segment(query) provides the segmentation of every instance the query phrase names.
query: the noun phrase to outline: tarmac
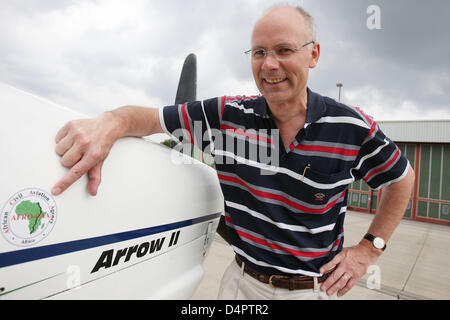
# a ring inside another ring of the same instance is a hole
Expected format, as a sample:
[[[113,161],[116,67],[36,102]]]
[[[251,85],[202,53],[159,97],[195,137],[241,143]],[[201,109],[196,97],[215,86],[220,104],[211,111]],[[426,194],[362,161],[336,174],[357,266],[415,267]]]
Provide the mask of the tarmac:
[[[436,224],[414,221],[403,219],[387,244],[387,249],[369,270],[348,293],[339,299],[348,300],[450,300],[450,227]],[[217,233],[203,265],[205,269],[205,275],[191,299],[196,300],[214,300],[217,296],[221,279],[225,270],[234,258],[234,253],[232,249]],[[344,247],[357,244],[367,231],[374,216],[373,214],[351,211],[347,211],[344,227],[345,232]]]

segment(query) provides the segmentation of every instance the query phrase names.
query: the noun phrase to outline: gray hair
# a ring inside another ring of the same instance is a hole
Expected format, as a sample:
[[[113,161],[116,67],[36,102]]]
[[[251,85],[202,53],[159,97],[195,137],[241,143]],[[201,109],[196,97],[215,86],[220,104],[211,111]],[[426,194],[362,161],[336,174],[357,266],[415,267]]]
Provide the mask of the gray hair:
[[[299,11],[301,13],[305,20],[307,25],[310,39],[308,39],[315,42],[317,41],[316,34],[316,28],[314,20],[312,16],[305,10],[300,6],[295,6],[295,9]]]
[[[282,7],[289,7],[297,10],[302,15],[305,20],[309,35],[309,41],[313,41],[316,42],[317,40],[316,31],[316,27],[315,22],[312,16],[304,9],[300,6],[299,5],[283,4],[279,4],[272,6],[268,11],[275,8]]]

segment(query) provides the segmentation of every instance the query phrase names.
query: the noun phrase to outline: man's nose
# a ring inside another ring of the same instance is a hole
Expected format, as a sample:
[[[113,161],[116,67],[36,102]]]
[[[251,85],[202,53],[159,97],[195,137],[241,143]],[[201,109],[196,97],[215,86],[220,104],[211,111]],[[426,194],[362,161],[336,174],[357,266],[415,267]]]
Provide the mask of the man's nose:
[[[279,67],[279,62],[276,56],[274,51],[267,51],[262,66],[262,68],[266,70],[275,69]]]

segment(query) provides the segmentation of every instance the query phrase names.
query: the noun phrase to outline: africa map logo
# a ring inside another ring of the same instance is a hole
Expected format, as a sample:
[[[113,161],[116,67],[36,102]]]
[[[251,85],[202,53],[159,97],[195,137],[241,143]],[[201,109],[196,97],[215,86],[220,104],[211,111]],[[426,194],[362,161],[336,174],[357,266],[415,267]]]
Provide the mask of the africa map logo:
[[[4,238],[9,242],[18,246],[30,246],[44,239],[51,231],[56,221],[57,210],[55,201],[50,194],[42,190],[35,188],[29,188],[18,192],[9,199],[2,209],[1,214],[1,232]]]

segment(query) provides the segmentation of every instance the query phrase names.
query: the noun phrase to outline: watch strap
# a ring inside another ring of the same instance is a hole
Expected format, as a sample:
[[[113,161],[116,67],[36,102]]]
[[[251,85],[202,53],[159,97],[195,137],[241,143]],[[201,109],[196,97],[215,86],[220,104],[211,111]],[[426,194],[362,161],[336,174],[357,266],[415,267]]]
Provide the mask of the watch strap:
[[[375,238],[378,238],[373,235],[369,233],[366,233],[364,237],[364,239],[371,241],[373,246],[378,249],[381,249],[383,251],[385,250],[387,246],[386,247],[386,242],[383,247],[384,248],[379,248],[375,247],[374,242]]]

